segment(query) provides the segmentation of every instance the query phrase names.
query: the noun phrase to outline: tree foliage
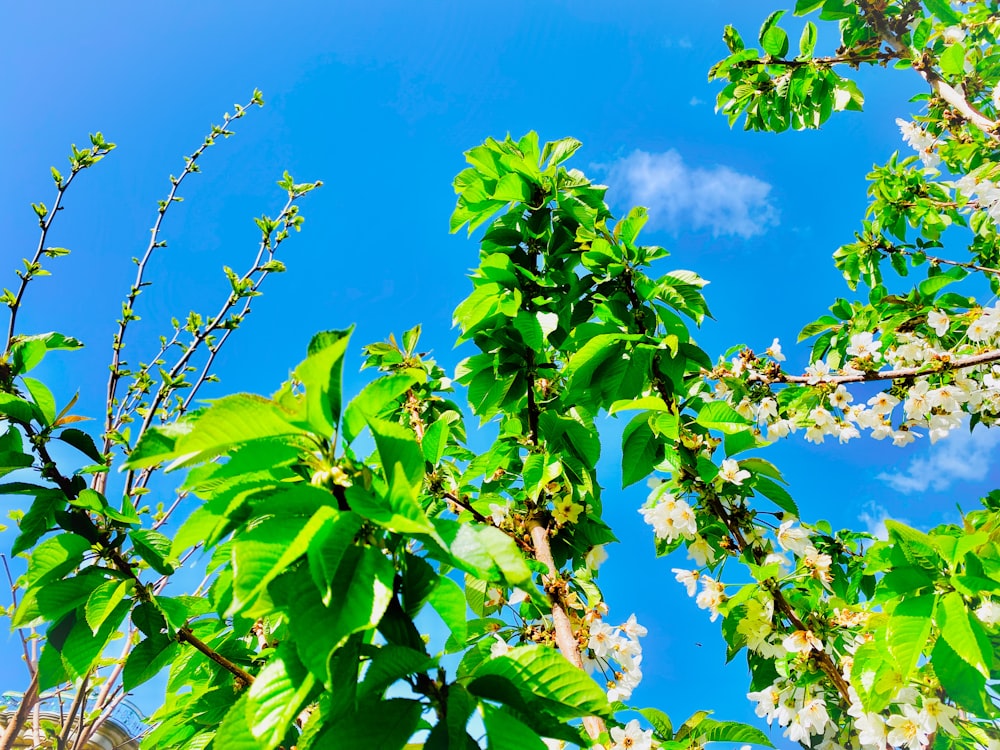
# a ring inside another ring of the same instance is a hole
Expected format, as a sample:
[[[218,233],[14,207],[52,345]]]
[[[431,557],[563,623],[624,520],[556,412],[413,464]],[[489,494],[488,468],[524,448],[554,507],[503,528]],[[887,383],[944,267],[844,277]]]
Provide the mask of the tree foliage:
[[[16,292],[4,291],[12,322],[0,371],[0,472],[15,475],[0,490],[27,498],[12,553],[26,558],[10,619],[23,638],[30,685],[0,744],[9,747],[40,693],[69,684],[77,691],[67,722],[51,731],[52,745],[80,746],[122,695],[167,670],[167,694],[143,743],[156,748],[447,748],[539,748],[553,744],[681,750],[717,741],[771,744],[761,730],[698,713],[675,727],[666,712],[629,702],[643,671],[640,623],[607,609],[597,580],[604,545],[616,541],[602,511],[612,501],[596,469],[602,451],[620,452],[624,486],[647,479],[652,491],[642,510],[661,556],[684,547],[695,568],[668,571],[721,627],[730,659],[745,659],[756,713],[808,747],[981,747],[998,742],[996,693],[1000,582],[1000,494],[991,493],[959,522],[923,531],[890,520],[887,540],[803,520],[778,468],[764,457],[768,444],[802,430],[806,439],[941,439],[966,423],[985,430],[1000,413],[1000,304],[985,307],[968,295],[977,285],[998,288],[1000,15],[996,3],[799,1],[794,12],[837,22],[840,44],[830,56],[815,55],[819,29],[807,20],[793,59],[781,10],[766,18],[753,50],[731,26],[723,33],[730,55],[714,67],[721,113],[755,131],[818,127],[837,111],[862,108],[862,92],[840,69],[871,65],[914,69],[928,84],[920,116],[899,126],[916,155],[895,155],[869,175],[871,203],[860,233],[833,256],[852,293],[801,332],[813,355],[805,374],[786,372],[777,340],[763,355],[741,347],[715,360],[690,334],[710,313],[697,272],[666,268],[666,250],[641,243],[644,208],[614,218],[600,187],[570,165],[578,140],[491,139],[467,151],[450,228],[478,234],[479,262],[453,318],[469,351],[452,378],[420,349],[420,327],[361,348],[372,380],[357,394],[342,393],[341,370],[351,356],[350,329],[318,332],[291,378],[270,395],[234,394],[191,409],[219,348],[242,321],[267,274],[283,270],[275,251],[302,220],[297,201],[320,184],[281,180],[288,201],[277,217],[257,219],[262,242],[246,273],[225,269],[228,287],[219,313],[179,320],[152,363],[129,365],[120,355],[164,216],[201,153],[248,110],[239,106],[190,158],[157,212],[153,235],[117,323],[103,432],[92,436],[31,372],[48,352],[81,345],[63,334],[18,334],[14,324],[28,284],[61,249],[46,247],[46,234],[69,182],[114,148],[98,134],[87,151],[73,150],[69,178],[54,171],[56,208],[35,205],[42,238]],[[170,582],[193,554],[205,561],[205,581],[189,593]],[[146,506],[154,477],[174,471],[178,501]],[[75,447],[91,464],[67,471],[51,459],[53,439]],[[599,419],[627,418],[620,449],[600,439]],[[489,426],[490,445],[469,439],[468,418]],[[970,260],[943,256],[947,245],[966,244]],[[30,631],[44,633],[37,655],[28,647]],[[123,470],[121,487],[108,480],[112,468]]]

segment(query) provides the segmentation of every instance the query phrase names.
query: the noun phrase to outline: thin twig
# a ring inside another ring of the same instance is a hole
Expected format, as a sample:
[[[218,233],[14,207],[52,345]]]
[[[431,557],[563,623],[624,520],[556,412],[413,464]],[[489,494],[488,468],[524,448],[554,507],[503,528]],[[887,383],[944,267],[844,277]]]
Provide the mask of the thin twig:
[[[70,733],[77,719],[76,717],[78,712],[80,713],[80,723],[82,729],[82,714],[86,706],[86,695],[88,691],[88,686],[90,675],[89,671],[83,678],[68,712],[68,716],[58,737],[56,744],[57,750],[66,750],[66,743]]]
[[[142,258],[138,261],[136,276],[123,305],[123,310],[118,329],[113,338],[113,352],[107,389],[106,404],[107,408],[105,422],[103,453],[107,453],[111,446],[110,434],[113,428],[113,412],[118,384],[122,374],[120,369],[121,353],[128,324],[132,319],[132,312],[137,298],[143,288],[151,283],[145,280],[146,267],[156,249],[163,246],[159,239],[160,231],[165,216],[170,206],[178,200],[177,195],[180,186],[188,175],[199,170],[196,162],[206,149],[215,144],[217,136],[230,133],[224,129],[233,121],[241,118],[259,100],[256,91],[254,97],[243,107],[237,108],[235,115],[224,114],[222,130],[213,127],[213,131],[185,162],[185,166],[179,177],[171,179],[172,186],[166,200],[160,203],[150,239]]]
[[[58,184],[56,198],[52,208],[47,215],[47,218],[41,221],[41,232],[35,253],[29,267],[24,273],[20,274],[21,282],[13,302],[10,306],[10,317],[4,354],[9,353],[13,340],[17,315],[27,286],[30,281],[34,276],[30,269],[36,266],[45,250],[46,239],[50,228],[57,214],[61,209],[61,203],[63,196],[77,174],[85,168],[74,165],[73,169],[67,178]],[[95,147],[91,149],[93,156],[103,158],[109,151]]]
[[[18,604],[16,592],[17,587],[11,572],[6,554],[0,552],[0,560],[2,562],[11,591],[12,603],[16,611]],[[32,661],[28,647],[27,639],[23,632],[23,628],[18,628],[17,631],[22,644],[27,668],[30,674],[34,673],[35,667]]]
[[[948,265],[995,275],[1000,275],[1000,269],[983,266],[970,262],[962,262],[929,255],[922,253],[929,263],[936,265]],[[884,250],[888,253],[898,253],[905,256],[912,257],[918,254],[913,251],[902,248],[894,247],[893,248]]]
[[[229,295],[217,314],[203,327],[194,332],[192,339],[160,385],[147,408],[143,421],[135,436],[137,440],[148,430],[164,402],[174,389],[167,384],[174,382],[184,371],[191,359],[202,343],[206,342],[220,327],[232,309],[241,298],[234,289]],[[271,258],[282,241],[280,235],[271,246],[271,234],[264,235],[260,243],[257,255],[250,269],[239,279],[239,283],[246,283],[257,273],[261,274],[250,287],[245,299],[244,310],[248,309],[250,299],[270,272],[262,267],[265,253]],[[290,192],[289,197],[277,218],[276,223],[286,222],[284,229],[288,228],[287,222],[293,218],[294,214],[291,210],[300,194]],[[135,483],[136,473],[131,470],[126,474],[125,487],[125,494],[130,494]],[[200,386],[205,381],[203,377],[196,385]]]

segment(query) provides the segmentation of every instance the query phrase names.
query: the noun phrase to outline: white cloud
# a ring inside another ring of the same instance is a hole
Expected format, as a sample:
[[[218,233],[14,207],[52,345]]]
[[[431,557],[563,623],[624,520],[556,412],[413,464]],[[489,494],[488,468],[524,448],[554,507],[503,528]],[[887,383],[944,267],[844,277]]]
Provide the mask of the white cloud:
[[[683,228],[711,229],[713,236],[734,235],[746,238],[761,234],[778,223],[778,212],[769,199],[771,185],[757,178],[743,174],[723,165],[706,168],[689,166],[675,149],[660,153],[650,153],[639,150],[609,165],[604,165],[609,183],[630,204],[642,205],[649,209],[651,227],[658,226],[675,232]]]
[[[946,438],[933,445],[928,445],[928,456],[912,459],[906,469],[896,472],[883,472],[878,475],[879,479],[887,483],[894,489],[905,494],[927,490],[942,491],[948,489],[955,481],[977,481],[985,478],[991,465],[991,454],[1000,441],[1000,430],[978,429],[970,433],[966,425],[956,429]]]
[[[884,540],[888,540],[888,534],[885,522],[891,518],[886,508],[873,502],[866,503],[865,510],[857,517],[865,526],[866,531],[879,539]]]
[[[696,96],[691,98],[689,102],[690,106],[698,106],[705,103],[705,102]]]

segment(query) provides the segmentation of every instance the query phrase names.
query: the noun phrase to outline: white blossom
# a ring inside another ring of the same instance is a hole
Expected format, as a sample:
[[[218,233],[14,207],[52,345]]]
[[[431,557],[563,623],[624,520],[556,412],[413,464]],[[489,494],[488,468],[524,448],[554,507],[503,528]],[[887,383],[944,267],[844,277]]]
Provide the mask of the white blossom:
[[[603,545],[596,545],[590,549],[585,557],[585,566],[592,571],[598,570],[603,563],[607,560],[608,554]]]
[[[912,705],[901,705],[902,714],[895,714],[889,717],[886,723],[891,729],[888,733],[887,742],[896,747],[905,747],[911,750],[919,750],[928,744],[928,735],[933,731],[930,727],[929,717],[923,712],[918,712]]]
[[[698,567],[703,567],[715,561],[715,551],[707,541],[701,536],[696,534],[694,540],[689,543],[687,552],[689,558],[693,560]]]
[[[830,366],[825,362],[820,360],[806,367],[807,383],[810,385],[816,385],[829,377],[830,373]]]
[[[878,750],[884,750],[886,743],[886,727],[885,720],[877,713],[860,711],[857,715],[854,724],[859,733],[858,740],[864,748],[878,748]]]
[[[782,548],[798,555],[804,555],[812,548],[807,531],[800,527],[793,528],[796,518],[785,520],[780,526],[776,533],[777,541]]]
[[[511,648],[507,642],[498,634],[494,634],[495,641],[491,646],[490,653],[492,658],[502,656],[511,650]]]
[[[797,630],[790,634],[783,640],[782,644],[786,651],[793,653],[809,653],[814,650],[822,652],[824,649],[822,641],[810,630]]]
[[[949,26],[943,32],[942,36],[946,45],[951,45],[961,43],[966,37],[966,31],[959,26]]]
[[[508,500],[507,504],[501,505],[494,503],[490,503],[489,507],[491,520],[494,525],[500,526],[509,516],[511,504]]]
[[[774,338],[771,346],[767,348],[765,353],[776,361],[781,362],[785,361],[786,357],[783,355],[780,343],[778,338]]]
[[[719,608],[725,600],[724,585],[708,576],[702,576],[701,581],[703,589],[696,597],[696,603],[699,608],[709,610],[711,614],[710,621],[713,622],[719,617],[720,613]]]
[[[744,480],[750,478],[751,474],[748,470],[741,470],[737,461],[733,459],[723,459],[718,475],[725,481],[735,485],[742,485]]]
[[[610,736],[613,743],[610,750],[651,750],[652,742],[652,730],[642,730],[637,719],[632,719],[624,728],[614,727],[610,729]]]
[[[1000,605],[989,599],[985,599],[975,611],[977,618],[986,625],[991,627],[1000,623]]]
[[[934,330],[937,336],[944,336],[947,332],[950,325],[950,321],[947,315],[939,311],[933,310],[928,315],[928,323]]]

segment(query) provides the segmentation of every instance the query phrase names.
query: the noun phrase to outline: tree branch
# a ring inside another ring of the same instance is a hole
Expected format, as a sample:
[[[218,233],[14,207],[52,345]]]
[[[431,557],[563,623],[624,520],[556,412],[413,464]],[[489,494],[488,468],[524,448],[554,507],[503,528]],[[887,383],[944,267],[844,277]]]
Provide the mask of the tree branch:
[[[0,750],[13,750],[15,742],[22,730],[29,714],[37,703],[38,699],[38,674],[36,669],[31,678],[28,689],[22,697],[21,702],[13,717],[9,719],[0,738]]]
[[[923,254],[927,261],[933,265],[948,265],[981,272],[993,275],[1000,275],[1000,269],[983,266],[970,262],[962,262],[934,256]],[[911,258],[918,254],[905,248],[893,247],[888,247],[883,249],[887,254],[897,253]]]
[[[1000,141],[1000,124],[991,120],[972,106],[963,93],[949,84],[932,66],[929,59],[914,60],[910,49],[904,44],[899,36],[890,26],[882,11],[876,7],[872,0],[858,0],[858,4],[871,26],[900,59],[908,59],[913,67],[929,85],[934,93],[965,119],[994,141]]]
[[[536,516],[531,515],[526,523],[533,545],[536,559],[547,567],[549,572],[541,577],[550,602],[556,643],[563,656],[582,671],[583,665],[579,644],[575,635],[565,604],[565,583],[560,577],[552,555],[547,527],[542,525]],[[595,739],[606,730],[605,722],[600,717],[589,716],[583,718],[583,724],[591,738]]]
[[[780,373],[777,377],[770,379],[770,382],[781,382],[793,384],[806,384],[817,385],[821,383],[835,384],[869,382],[901,379],[968,368],[1000,360],[1000,350],[993,350],[951,361],[939,360],[936,368],[928,370],[926,366],[883,371],[867,372],[856,375],[844,375],[823,377],[815,383],[816,378],[809,376],[796,376]]]
[[[211,660],[231,673],[245,686],[251,685],[254,680],[253,676],[220,654],[194,635],[190,628],[185,626],[177,631],[177,641],[188,643]]]

